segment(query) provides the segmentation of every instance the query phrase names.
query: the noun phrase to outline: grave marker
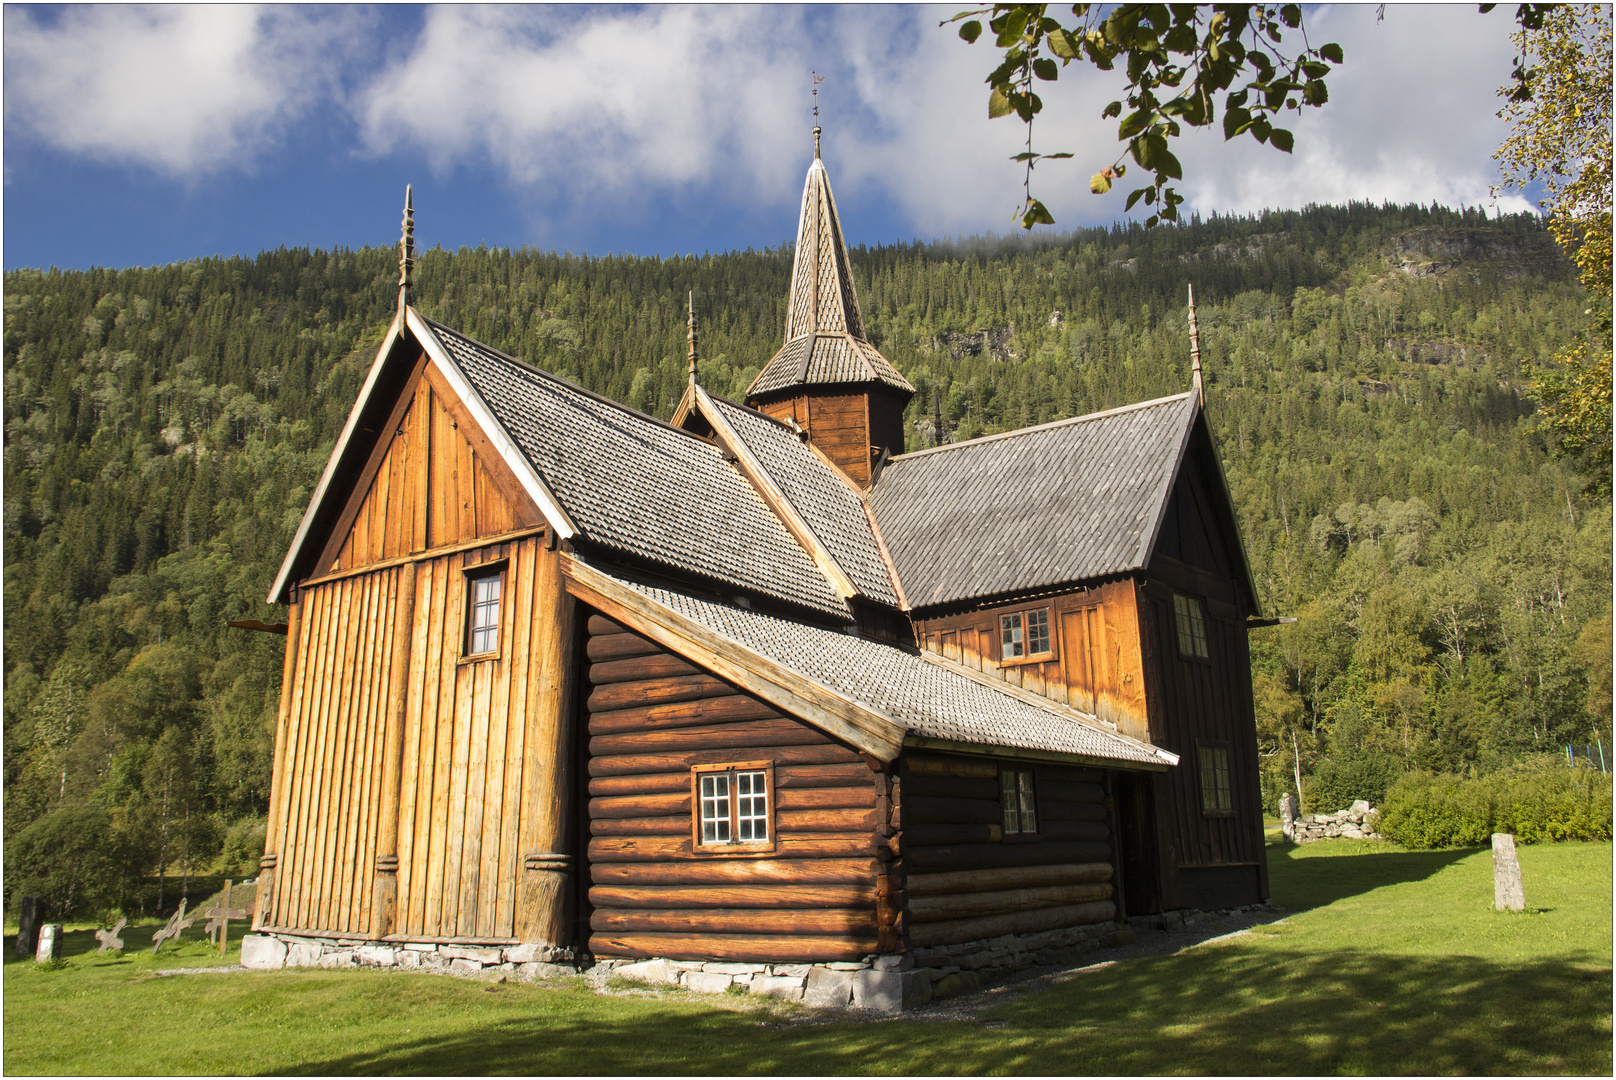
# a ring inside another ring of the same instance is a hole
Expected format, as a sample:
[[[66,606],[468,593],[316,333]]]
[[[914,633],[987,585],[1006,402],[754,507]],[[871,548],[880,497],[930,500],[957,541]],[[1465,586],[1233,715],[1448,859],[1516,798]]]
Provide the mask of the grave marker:
[[[182,898],[181,905],[162,930],[153,935],[153,955],[156,955],[162,944],[166,941],[177,937],[184,930],[193,925],[197,917],[193,915],[189,919],[185,918],[186,900]]]
[[[224,954],[226,950],[228,930],[228,921],[232,919],[250,919],[253,915],[255,903],[234,909],[230,905],[232,881],[226,878],[222,902],[203,912],[210,919],[205,928],[211,942],[216,942],[220,955]]]
[[[19,956],[29,957],[34,955],[38,942],[40,910],[42,906],[42,898],[35,896],[21,896],[19,904],[19,931],[16,942],[16,951]]]
[[[99,954],[111,950],[121,951],[124,947],[124,941],[118,936],[127,923],[126,917],[121,917],[110,930],[96,930],[95,935],[100,944],[97,953]]]
[[[35,961],[39,964],[61,959],[62,951],[63,924],[46,924],[40,927],[38,944],[35,953]]]
[[[1500,833],[1491,835],[1495,876],[1495,909],[1502,911],[1525,911],[1523,881],[1513,835]]]

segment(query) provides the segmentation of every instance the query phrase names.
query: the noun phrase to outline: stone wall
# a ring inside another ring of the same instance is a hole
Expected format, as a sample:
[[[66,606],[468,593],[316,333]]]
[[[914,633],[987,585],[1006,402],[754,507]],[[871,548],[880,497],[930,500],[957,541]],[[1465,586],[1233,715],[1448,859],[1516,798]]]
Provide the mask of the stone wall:
[[[1378,814],[1366,801],[1358,800],[1350,807],[1332,814],[1312,815],[1294,821],[1291,837],[1298,844],[1324,839],[1337,838],[1383,839],[1374,829]]]
[[[251,969],[310,967],[338,969],[360,967],[394,968],[465,975],[504,974],[531,978],[554,974],[574,974],[577,969],[571,950],[535,945],[492,947],[422,943],[404,943],[294,936],[255,934],[242,939],[242,965]]]

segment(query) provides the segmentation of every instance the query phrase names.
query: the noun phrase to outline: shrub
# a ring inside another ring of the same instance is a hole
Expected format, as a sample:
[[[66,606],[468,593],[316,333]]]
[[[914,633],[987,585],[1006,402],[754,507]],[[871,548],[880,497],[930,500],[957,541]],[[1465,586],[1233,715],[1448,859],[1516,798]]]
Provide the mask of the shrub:
[[[34,821],[6,843],[5,856],[7,884],[12,896],[33,895],[43,896],[49,917],[61,919],[77,913],[99,912],[114,903],[131,872],[128,849],[121,834],[114,830],[109,814],[95,806],[81,805],[59,808]]]
[[[1612,789],[1610,777],[1583,765],[1574,766],[1552,758],[1520,764],[1486,777],[1468,778],[1444,774],[1408,773],[1390,789],[1379,814],[1378,832],[1410,848],[1486,845],[1492,833],[1512,833],[1522,844],[1546,840],[1610,840],[1612,833]]]
[[[1377,807],[1383,803],[1389,790],[1403,772],[1401,764],[1392,756],[1376,753],[1368,753],[1346,759],[1326,758],[1317,764],[1307,788],[1307,801],[1310,812],[1331,813],[1348,807],[1356,800],[1365,800]]]
[[[239,821],[228,829],[223,842],[223,873],[241,876],[255,876],[265,849],[267,818],[249,818]]]

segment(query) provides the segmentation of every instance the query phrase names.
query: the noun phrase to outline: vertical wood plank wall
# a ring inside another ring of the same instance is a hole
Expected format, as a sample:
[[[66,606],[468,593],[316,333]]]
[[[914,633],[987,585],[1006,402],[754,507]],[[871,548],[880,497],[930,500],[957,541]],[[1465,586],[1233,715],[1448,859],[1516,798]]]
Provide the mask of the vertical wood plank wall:
[[[1034,603],[1007,603],[942,617],[915,617],[916,638],[921,647],[1116,724],[1126,734],[1148,740],[1147,694],[1143,678],[1135,584],[1129,579],[1081,589]],[[1053,655],[1049,661],[1005,664],[998,662],[999,614],[1040,607],[1049,608]]]
[[[878,952],[878,893],[884,876],[877,858],[877,818],[885,810],[884,781],[854,750],[696,667],[598,614],[587,622],[590,906],[591,951],[597,955],[702,959],[834,961]],[[691,765],[765,760],[774,762],[776,848],[762,856],[695,854],[692,839]]]
[[[517,937],[525,776],[524,740],[542,651],[532,648],[535,601],[541,588],[559,589],[551,553],[537,536],[339,579],[303,590],[296,670],[285,743],[277,748],[277,834],[280,846],[272,922],[278,928],[364,935],[372,925],[371,898],[391,669],[393,616],[401,575],[415,574],[415,603],[400,770],[396,937],[511,940]],[[499,653],[489,659],[463,659],[467,568],[505,560]]]
[[[900,795],[908,938],[913,947],[955,944],[1007,934],[1051,930],[1112,921],[1115,917],[1113,849],[1106,804],[1105,774],[1100,770],[1046,763],[1012,762],[907,749],[902,760]],[[1033,769],[1038,832],[1031,835],[1004,835],[999,779],[1002,764]]]

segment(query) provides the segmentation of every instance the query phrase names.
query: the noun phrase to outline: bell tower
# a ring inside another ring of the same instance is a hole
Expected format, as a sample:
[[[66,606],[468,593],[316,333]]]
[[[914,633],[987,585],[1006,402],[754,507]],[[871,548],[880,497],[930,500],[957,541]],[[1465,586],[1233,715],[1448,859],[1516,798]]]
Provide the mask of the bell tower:
[[[859,485],[868,487],[881,456],[904,452],[904,408],[916,390],[867,340],[834,198],[819,152],[820,127],[814,126],[815,156],[805,180],[783,345],[746,391],[746,404],[780,420],[792,422],[804,429],[807,439]]]

